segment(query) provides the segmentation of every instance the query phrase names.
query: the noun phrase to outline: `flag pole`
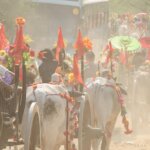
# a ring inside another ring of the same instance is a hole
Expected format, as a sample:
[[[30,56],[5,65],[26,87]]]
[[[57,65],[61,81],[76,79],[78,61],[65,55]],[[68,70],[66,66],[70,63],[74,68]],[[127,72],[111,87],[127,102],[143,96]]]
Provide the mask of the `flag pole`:
[[[81,58],[81,73],[82,79],[84,82],[84,54]],[[83,84],[80,84],[80,92],[83,92]]]
[[[98,71],[98,75],[97,73],[98,77],[100,77],[100,61],[98,61],[98,67],[97,65],[98,69],[97,67]]]
[[[109,46],[110,54],[109,53],[110,57],[110,65],[111,75],[113,78],[113,58],[112,60],[113,51],[111,42],[109,42]]]

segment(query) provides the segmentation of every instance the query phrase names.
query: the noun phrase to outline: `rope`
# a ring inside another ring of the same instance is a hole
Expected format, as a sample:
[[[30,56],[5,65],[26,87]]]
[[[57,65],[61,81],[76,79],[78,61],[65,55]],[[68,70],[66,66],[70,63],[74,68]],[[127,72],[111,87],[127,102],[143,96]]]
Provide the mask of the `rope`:
[[[124,126],[125,130],[125,132],[123,133],[127,134],[131,134],[132,132],[131,128],[130,130],[129,127],[129,122],[126,117],[126,109],[124,105],[124,100],[119,87],[116,87],[112,85],[105,85],[110,87],[113,88],[116,92],[118,97],[118,101],[121,107],[122,122]]]

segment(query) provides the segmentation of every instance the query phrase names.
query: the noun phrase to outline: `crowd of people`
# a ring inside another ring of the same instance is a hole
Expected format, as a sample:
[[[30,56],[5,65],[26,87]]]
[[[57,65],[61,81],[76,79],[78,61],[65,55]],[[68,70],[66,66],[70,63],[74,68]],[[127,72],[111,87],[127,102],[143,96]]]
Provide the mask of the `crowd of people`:
[[[107,48],[104,49],[103,54],[106,61],[99,60],[97,63],[95,60],[95,54],[93,49],[92,51],[92,46],[91,41],[87,38],[83,40],[79,32],[77,40],[73,57],[66,53],[65,49],[62,43],[57,42],[57,46],[51,49],[47,48],[42,50],[38,52],[33,51],[30,47],[28,43],[22,38],[23,47],[21,47],[19,42],[21,41],[19,35],[12,47],[5,36],[4,31],[3,25],[0,25],[0,80],[4,81],[6,84],[10,85],[14,84],[16,80],[15,73],[15,66],[19,64],[19,86],[23,80],[23,71],[24,64],[26,67],[26,82],[27,86],[31,86],[40,83],[61,84],[65,85],[66,89],[67,89],[70,96],[74,95],[81,95],[83,91],[83,87],[87,88],[86,87],[86,82],[90,79],[93,83],[96,77],[103,78],[107,80],[110,86],[114,88],[118,95],[119,103],[121,106],[121,112],[123,117],[125,117],[126,111],[124,104],[124,99],[123,95],[127,94],[125,90],[121,86],[121,84],[126,84],[130,89],[130,86],[127,80],[131,73],[140,69],[149,72],[150,70],[150,48],[146,42],[147,47],[142,43],[141,39],[149,35],[149,27],[150,19],[148,14],[142,13],[144,14],[115,16],[111,17],[109,26],[111,33],[110,37],[117,36],[130,36],[135,38],[140,44],[139,50],[131,53],[125,50],[125,56],[123,52],[115,48],[109,39],[108,40]],[[23,22],[21,22],[21,26],[19,26],[18,30],[22,31],[22,26]],[[127,132],[132,132],[126,125]],[[19,47],[23,49],[22,52],[18,51]],[[62,42],[64,39],[57,39]]]
[[[68,58],[68,54],[66,54],[65,50],[61,51],[59,58],[59,63],[56,59],[57,44],[55,48],[51,49],[45,49],[39,52],[38,57],[40,59],[34,58],[36,57],[34,53],[31,49],[28,43],[26,43],[28,50],[24,52],[24,55],[27,67],[27,81],[29,85],[36,81],[46,83],[57,80],[62,81],[61,76],[66,79],[65,74],[67,73],[64,73],[65,69],[64,65],[68,67],[70,67],[69,73],[73,73],[73,59]],[[104,62],[98,63],[95,62],[95,56],[94,51],[90,50],[87,52],[85,58],[86,58],[84,68],[84,79],[86,82],[86,79],[91,77],[94,78],[100,75],[100,71],[103,75],[103,71],[107,72],[106,70],[112,71],[112,66],[114,67],[113,70],[113,74],[119,78],[123,71],[118,71],[119,69],[118,64],[122,70],[124,67],[130,70],[136,69],[140,67],[145,61],[148,62],[144,64],[148,64],[149,56],[149,49],[143,48],[142,43],[140,49],[137,53],[128,53],[126,57],[127,57],[126,64],[121,62],[120,58],[120,54],[118,54],[118,51],[114,50],[112,57],[111,62],[109,62],[111,66]],[[144,13],[140,13],[135,15],[128,14],[120,15],[113,14],[110,18],[110,20],[109,25],[111,33],[110,37],[119,35],[124,36],[130,36],[135,38],[139,40],[143,37],[147,36],[149,33],[149,24],[150,20],[149,18],[149,14]],[[1,65],[5,66],[7,68],[11,71],[13,71],[13,62],[14,64],[13,55],[10,55],[14,48],[15,49],[12,45],[8,47],[7,43],[4,50],[0,49],[0,59]],[[104,49],[104,55],[107,55],[109,52],[109,48],[105,51]],[[70,63],[69,66],[67,66],[68,61]],[[67,60],[67,64],[65,61],[63,60]],[[119,53],[121,53],[120,50]],[[2,24],[1,27],[2,29]],[[41,62],[39,63],[36,62]]]
[[[149,35],[150,21],[150,17],[148,13],[129,14],[124,14],[120,15],[118,14],[112,13],[110,18],[109,25],[111,33],[111,35],[119,35],[117,34],[121,35],[124,34],[128,35],[132,35],[138,38],[140,38],[142,36],[147,36]]]

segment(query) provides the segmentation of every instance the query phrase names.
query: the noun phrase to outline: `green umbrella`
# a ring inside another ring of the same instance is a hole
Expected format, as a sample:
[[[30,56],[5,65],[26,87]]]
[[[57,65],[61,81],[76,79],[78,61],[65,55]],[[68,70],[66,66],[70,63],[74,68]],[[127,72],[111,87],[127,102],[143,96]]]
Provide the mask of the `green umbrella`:
[[[116,36],[108,40],[111,42],[112,46],[114,49],[118,49],[120,51],[125,51],[131,53],[133,53],[141,51],[141,45],[139,41],[135,38],[128,36]]]

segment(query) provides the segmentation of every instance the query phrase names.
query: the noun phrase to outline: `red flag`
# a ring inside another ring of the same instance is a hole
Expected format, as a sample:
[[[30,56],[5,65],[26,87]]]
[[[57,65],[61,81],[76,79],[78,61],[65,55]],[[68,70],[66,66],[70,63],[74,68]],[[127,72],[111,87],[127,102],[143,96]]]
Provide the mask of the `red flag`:
[[[83,81],[79,68],[78,63],[78,55],[76,54],[74,54],[73,66],[73,70],[74,76],[77,82],[81,84],[84,84]]]
[[[23,26],[22,25],[18,25],[16,32],[16,37],[14,45],[15,49],[15,54],[19,54],[19,56],[22,52],[22,51],[25,47],[25,45],[23,35]]]
[[[142,48],[150,49],[150,37],[144,37],[140,39],[139,40],[141,44]]]
[[[81,57],[84,55],[84,45],[82,35],[80,31],[79,29],[77,39],[75,43],[75,47],[77,51],[78,56]]]
[[[114,50],[110,41],[108,47],[109,48],[108,55],[107,55],[105,63],[108,64],[109,62],[110,60],[111,62],[113,52]]]
[[[126,58],[126,53],[125,52],[121,52],[120,55],[120,62],[125,65],[127,61]]]
[[[1,24],[0,27],[0,50],[5,49],[9,47],[9,43],[6,37],[5,32],[5,28],[3,24]]]
[[[65,45],[64,47],[64,43],[62,31],[61,27],[60,26],[58,33],[57,47],[56,50],[56,56],[55,56],[57,61],[59,62],[59,55],[62,49],[64,49]]]
[[[22,59],[22,55],[23,51],[27,51],[25,50],[30,49],[25,45],[24,41],[23,30],[23,26],[25,22],[24,18],[17,18],[16,21],[17,19],[17,23],[16,36],[14,44],[14,52],[13,53],[15,57],[15,60],[17,64],[20,63],[21,59]]]
[[[114,50],[112,46],[111,42],[109,42],[109,49],[111,54],[112,54]]]

